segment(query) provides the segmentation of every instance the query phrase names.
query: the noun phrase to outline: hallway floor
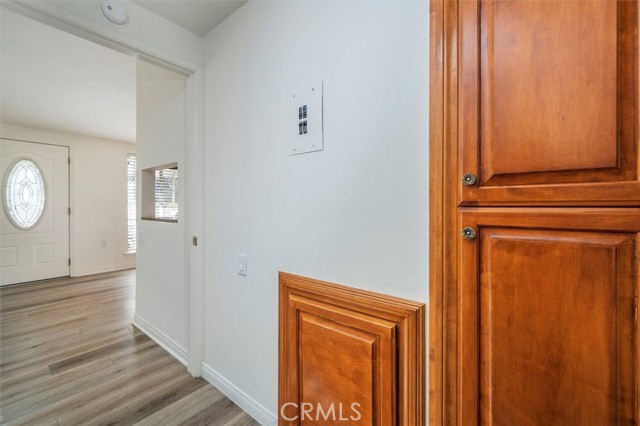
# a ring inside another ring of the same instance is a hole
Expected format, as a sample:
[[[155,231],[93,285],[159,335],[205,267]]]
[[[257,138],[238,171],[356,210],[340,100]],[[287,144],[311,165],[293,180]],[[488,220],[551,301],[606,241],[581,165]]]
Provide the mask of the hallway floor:
[[[184,425],[253,426],[258,424],[204,379],[191,377],[184,367],[153,341],[131,325],[134,311],[135,270],[84,277],[59,279],[8,287],[0,288],[0,425],[56,426],[79,425],[137,425],[161,426]]]

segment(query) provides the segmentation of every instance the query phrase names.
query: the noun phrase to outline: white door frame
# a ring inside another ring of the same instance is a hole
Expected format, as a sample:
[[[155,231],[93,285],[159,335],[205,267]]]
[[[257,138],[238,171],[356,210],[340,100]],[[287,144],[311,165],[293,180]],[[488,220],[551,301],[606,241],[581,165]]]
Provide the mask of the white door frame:
[[[187,352],[187,369],[193,376],[201,376],[204,345],[204,259],[202,246],[192,247],[191,236],[202,236],[204,223],[204,187],[202,178],[204,170],[203,122],[204,114],[204,76],[201,68],[146,45],[134,39],[101,26],[80,16],[64,12],[59,8],[48,3],[25,0],[0,0],[0,5],[30,18],[79,37],[144,60],[187,76],[186,103],[186,140],[185,157],[189,174],[185,187],[185,203],[188,207],[189,214],[185,216],[185,274],[184,281],[187,285],[185,291],[185,305],[188,343]]]

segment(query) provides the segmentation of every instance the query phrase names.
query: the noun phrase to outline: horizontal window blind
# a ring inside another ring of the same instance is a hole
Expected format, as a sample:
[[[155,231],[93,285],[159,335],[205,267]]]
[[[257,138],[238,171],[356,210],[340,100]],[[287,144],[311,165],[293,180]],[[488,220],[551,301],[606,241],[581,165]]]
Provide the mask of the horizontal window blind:
[[[136,154],[127,154],[127,185],[128,227],[127,232],[128,252],[136,252],[136,172],[137,168],[136,161]]]
[[[178,220],[178,170],[177,169],[164,169],[155,171],[155,219],[163,219]]]

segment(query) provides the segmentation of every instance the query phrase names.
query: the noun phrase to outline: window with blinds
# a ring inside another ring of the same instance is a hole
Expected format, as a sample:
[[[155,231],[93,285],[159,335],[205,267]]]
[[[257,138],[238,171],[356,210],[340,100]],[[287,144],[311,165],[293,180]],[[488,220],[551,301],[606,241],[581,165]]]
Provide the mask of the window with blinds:
[[[127,204],[128,208],[127,212],[127,245],[128,243],[127,251],[130,253],[136,251],[136,169],[136,154],[127,154]]]
[[[179,214],[178,195],[178,162],[161,165],[141,170],[141,189],[140,198],[141,220],[146,221],[146,220],[172,223],[177,223]]]
[[[155,181],[155,219],[178,221],[178,167],[159,170],[155,170],[154,183]]]

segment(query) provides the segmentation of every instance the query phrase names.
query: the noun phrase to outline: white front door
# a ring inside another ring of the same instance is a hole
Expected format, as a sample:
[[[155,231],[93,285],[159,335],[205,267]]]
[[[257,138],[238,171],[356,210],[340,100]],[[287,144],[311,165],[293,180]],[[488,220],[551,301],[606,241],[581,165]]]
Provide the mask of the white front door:
[[[0,286],[64,276],[69,276],[69,152],[68,147],[27,142],[4,139],[0,139],[0,175],[2,179],[2,195],[3,212],[0,216]]]

